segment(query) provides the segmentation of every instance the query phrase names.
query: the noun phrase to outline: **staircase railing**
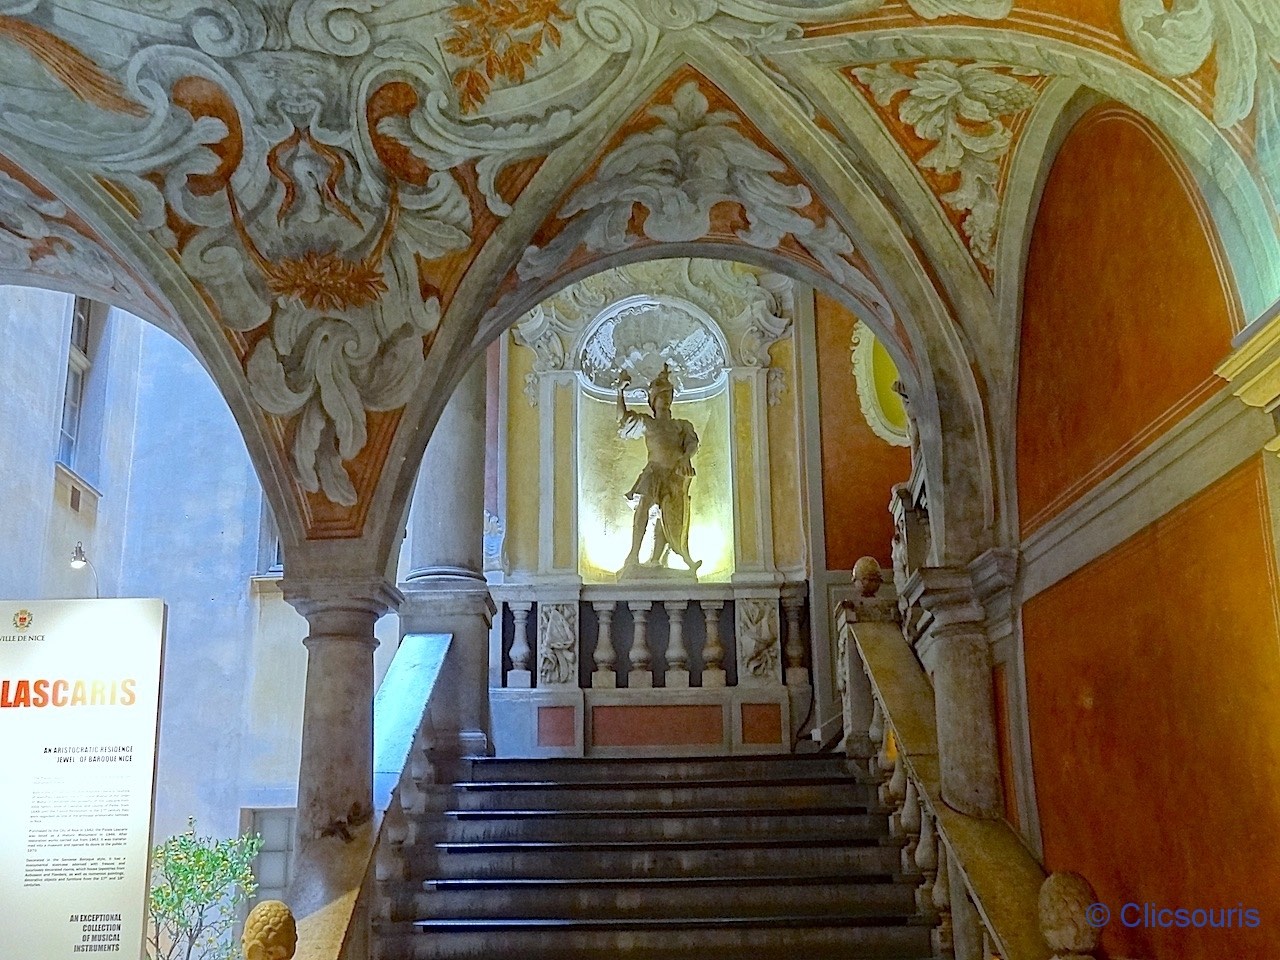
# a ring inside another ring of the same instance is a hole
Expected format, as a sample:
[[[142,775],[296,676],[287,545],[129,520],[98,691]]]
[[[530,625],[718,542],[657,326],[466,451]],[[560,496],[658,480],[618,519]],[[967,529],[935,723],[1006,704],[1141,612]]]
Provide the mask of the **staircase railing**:
[[[424,798],[419,784],[430,781],[432,736],[429,709],[452,638],[444,634],[407,634],[402,641],[374,701],[374,750],[373,817],[368,823],[351,825],[337,835],[303,841],[295,856],[294,878],[286,900],[297,919],[298,944],[294,960],[366,960],[370,955],[370,919],[379,906],[373,902],[376,882],[403,868],[398,849],[411,838],[407,815],[421,810]]]
[[[942,800],[934,692],[924,670],[904,638],[901,625],[890,618],[860,618],[856,602],[845,601],[837,614],[845,697],[850,697],[855,686],[851,672],[860,666],[870,686],[873,701],[871,721],[866,732],[871,750],[868,769],[879,782],[879,798],[889,813],[891,834],[906,841],[902,851],[903,873],[922,877],[916,898],[919,912],[936,919],[932,935],[934,957],[950,960],[1046,960],[1068,954],[1072,960],[1089,960],[1099,932],[1088,924],[1086,910],[1094,898],[1087,882],[1076,874],[1055,874],[1050,879],[1007,822],[975,818],[954,810]],[[848,744],[857,743],[861,731],[846,731]],[[845,717],[858,714],[846,706]]]

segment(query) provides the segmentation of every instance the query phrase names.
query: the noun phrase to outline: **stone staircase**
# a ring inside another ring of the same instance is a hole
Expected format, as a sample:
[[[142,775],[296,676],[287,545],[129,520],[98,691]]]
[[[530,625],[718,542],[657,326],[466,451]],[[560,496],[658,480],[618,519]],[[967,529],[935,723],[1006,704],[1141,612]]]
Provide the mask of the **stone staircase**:
[[[914,960],[931,956],[928,921],[917,913],[914,891],[919,878],[901,873],[901,842],[889,838],[886,815],[866,774],[851,773],[844,759],[826,754],[760,758],[593,760],[465,759],[457,783],[427,787],[429,812],[416,818],[405,854],[408,880],[380,884],[384,917],[374,925],[376,960],[453,960],[458,957],[515,960],[672,960],[770,960],[774,958]]]

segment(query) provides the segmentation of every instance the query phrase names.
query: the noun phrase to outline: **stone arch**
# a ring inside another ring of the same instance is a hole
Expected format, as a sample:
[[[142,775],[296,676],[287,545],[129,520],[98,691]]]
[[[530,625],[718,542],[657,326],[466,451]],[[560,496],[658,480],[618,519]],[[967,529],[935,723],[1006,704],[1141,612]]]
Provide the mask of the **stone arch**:
[[[933,492],[936,562],[967,560],[990,544],[994,507],[990,479],[991,462],[979,377],[929,271],[880,200],[837,149],[777,86],[761,84],[754,90],[732,89],[742,120],[765,132],[776,159],[835,229],[850,235],[859,267],[839,276],[815,257],[766,248],[725,231],[710,237],[671,238],[587,254],[551,277],[518,277],[518,265],[528,248],[546,229],[581,178],[584,156],[600,158],[611,141],[603,132],[592,132],[554,153],[530,181],[511,218],[495,232],[460,286],[428,361],[435,389],[413,400],[404,420],[414,425],[395,439],[389,462],[402,465],[396,477],[385,477],[377,495],[383,506],[372,515],[402,517],[429,432],[451,388],[468,364],[524,311],[582,276],[637,260],[689,256],[742,260],[808,282],[845,303],[879,335],[914,386],[925,467]],[[380,556],[393,549],[396,526],[372,532]],[[507,290],[507,299],[495,303],[492,290]]]
[[[1259,314],[1280,295],[1280,235],[1277,231],[1275,203],[1244,156],[1213,120],[1159,77],[1141,68],[1138,62],[1084,44],[999,26],[929,26],[885,31],[869,31],[846,35],[838,48],[816,47],[811,54],[823,63],[874,62],[914,57],[958,57],[988,60],[1068,80],[1126,105],[1158,127],[1217,196],[1213,215],[1220,225],[1246,309]]]
[[[48,160],[39,162],[8,143],[0,157],[0,231],[8,230],[11,238],[29,230],[37,249],[26,267],[15,265],[0,267],[0,283],[35,285],[90,297],[124,309],[164,331],[188,349],[208,373],[235,420],[286,546],[303,538],[300,512],[288,478],[289,472],[269,434],[270,426],[251,396],[241,367],[208,303],[175,261],[139,232],[129,212],[98,181]],[[58,258],[43,258],[38,255],[42,246],[62,251]]]

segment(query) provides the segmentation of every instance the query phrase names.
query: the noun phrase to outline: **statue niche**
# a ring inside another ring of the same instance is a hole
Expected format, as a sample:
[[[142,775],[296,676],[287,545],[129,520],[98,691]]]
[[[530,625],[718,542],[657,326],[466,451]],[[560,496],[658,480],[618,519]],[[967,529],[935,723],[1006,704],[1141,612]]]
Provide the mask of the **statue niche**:
[[[647,463],[626,495],[635,510],[630,550],[618,579],[649,576],[687,576],[695,578],[702,561],[692,559],[689,552],[690,485],[696,473],[691,460],[698,448],[699,438],[692,424],[686,420],[673,418],[671,412],[675,390],[666,364],[648,386],[647,395],[651,414],[628,410],[623,390],[630,382],[630,374],[623,369],[618,376],[617,406],[619,433],[625,439],[644,437],[647,451]],[[651,556],[642,565],[638,556],[651,520],[655,525]],[[684,561],[689,570],[680,571],[667,567],[667,561],[672,551]]]

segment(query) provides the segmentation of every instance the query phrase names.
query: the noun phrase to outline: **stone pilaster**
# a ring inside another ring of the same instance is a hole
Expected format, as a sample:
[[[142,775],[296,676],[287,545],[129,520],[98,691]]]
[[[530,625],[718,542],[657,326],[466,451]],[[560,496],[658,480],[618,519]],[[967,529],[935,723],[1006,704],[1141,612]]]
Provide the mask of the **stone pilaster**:
[[[308,620],[308,636],[304,642],[308,652],[298,793],[298,837],[302,843],[333,831],[336,826],[355,826],[372,816],[373,718],[373,652],[377,645],[373,627],[380,616],[394,609],[402,598],[399,592],[384,580],[285,580],[282,585],[285,599]]]
[[[432,701],[431,716],[439,750],[461,755],[486,754],[490,749],[489,668],[489,630],[495,609],[483,574],[486,368],[483,356],[467,371],[451,396],[428,443],[411,505],[410,572],[402,588],[405,599],[399,611],[401,633],[449,633],[453,638],[437,692]]]

